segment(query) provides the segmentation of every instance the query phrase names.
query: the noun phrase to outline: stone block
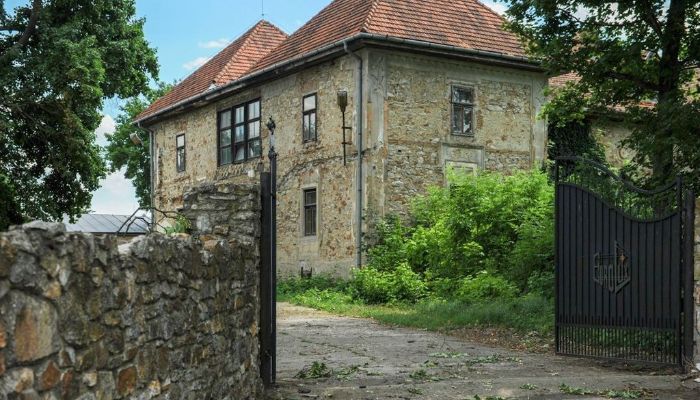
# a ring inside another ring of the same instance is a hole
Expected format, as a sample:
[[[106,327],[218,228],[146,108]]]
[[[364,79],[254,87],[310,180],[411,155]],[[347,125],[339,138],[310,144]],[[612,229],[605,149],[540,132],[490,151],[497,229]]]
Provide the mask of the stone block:
[[[37,388],[41,391],[50,390],[57,386],[60,381],[61,376],[61,372],[53,361],[48,361],[41,371],[39,376]]]
[[[123,369],[118,372],[116,383],[116,389],[120,396],[126,396],[130,394],[135,390],[137,383],[137,372],[136,367],[132,366]]]
[[[4,321],[5,336],[10,335],[6,340],[11,354],[8,361],[12,362],[17,361],[24,363],[41,359],[57,352],[59,348],[57,314],[51,304],[20,292],[10,292],[9,300],[0,307]]]

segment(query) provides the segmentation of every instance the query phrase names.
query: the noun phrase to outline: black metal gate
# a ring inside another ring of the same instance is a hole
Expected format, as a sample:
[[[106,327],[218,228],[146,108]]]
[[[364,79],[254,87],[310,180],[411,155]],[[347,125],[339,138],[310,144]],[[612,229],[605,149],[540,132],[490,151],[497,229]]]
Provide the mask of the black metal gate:
[[[563,157],[555,161],[556,196],[556,351],[560,354],[682,366],[693,357],[693,302],[692,297],[693,271],[694,196],[685,192],[681,180],[651,191],[641,189],[627,182],[602,165],[575,157]]]

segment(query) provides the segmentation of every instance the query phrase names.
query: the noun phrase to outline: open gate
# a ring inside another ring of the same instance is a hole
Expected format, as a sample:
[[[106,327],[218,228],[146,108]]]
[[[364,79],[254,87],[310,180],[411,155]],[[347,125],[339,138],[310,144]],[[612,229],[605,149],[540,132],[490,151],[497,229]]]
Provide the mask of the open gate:
[[[693,358],[693,258],[694,200],[692,193],[685,192],[680,178],[668,185],[654,190],[645,190],[632,185],[602,165],[576,157],[563,157],[555,160],[556,207],[556,350],[558,354],[680,366]]]

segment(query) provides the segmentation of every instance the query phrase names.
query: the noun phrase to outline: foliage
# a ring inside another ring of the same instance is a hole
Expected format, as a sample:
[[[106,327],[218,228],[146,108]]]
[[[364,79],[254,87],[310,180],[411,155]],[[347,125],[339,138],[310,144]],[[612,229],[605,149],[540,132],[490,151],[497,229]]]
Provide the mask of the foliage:
[[[175,220],[174,224],[170,226],[165,228],[165,234],[170,235],[182,233],[189,233],[192,228],[192,224],[190,220],[180,214]]]
[[[309,366],[304,368],[296,374],[296,378],[307,379],[314,379],[327,378],[332,377],[333,371],[327,367],[325,363],[316,361],[315,361]]]
[[[101,111],[104,98],[136,96],[147,88],[149,79],[157,75],[158,67],[155,52],[144,39],[143,19],[135,19],[135,0],[32,0],[11,10],[5,9],[4,1],[0,1],[0,128],[0,173],[3,181],[1,192],[13,200],[3,203],[3,207],[12,207],[3,217],[13,224],[25,219],[59,220],[65,214],[74,217],[84,212],[91,203],[91,192],[98,188],[99,181],[106,173],[94,132],[102,120]],[[9,222],[1,220],[2,228]]]
[[[150,136],[148,131],[134,124],[134,119],[152,103],[170,90],[174,85],[160,82],[156,89],[146,89],[144,95],[131,98],[122,106],[120,114],[117,118],[115,132],[107,137],[108,144],[105,149],[105,156],[109,164],[109,172],[114,173],[124,168],[124,176],[132,182],[141,207],[145,208],[150,207],[151,200],[150,179]],[[138,135],[143,145],[135,145],[130,138],[132,134]]]
[[[503,278],[492,274],[486,271],[481,271],[474,276],[470,276],[463,279],[457,291],[457,298],[466,303],[474,303],[488,301],[498,299],[511,299],[517,296],[518,291],[515,286]]]
[[[349,283],[349,291],[355,299],[361,300],[369,304],[389,303],[399,301],[414,302],[426,296],[426,286],[419,275],[412,271],[406,263],[402,263],[391,271],[381,271],[371,267],[355,270],[353,274],[353,278]]]
[[[506,278],[522,292],[526,291],[530,275],[553,270],[554,254],[553,189],[545,173],[529,172],[507,176],[485,173],[478,176],[453,174],[449,188],[432,188],[427,196],[416,201],[411,209],[416,226],[403,225],[398,218],[391,217],[380,223],[378,246],[369,250],[368,265],[377,271],[390,271],[400,265],[407,264],[415,272],[422,276],[433,295],[445,298],[453,296],[462,279],[485,270]]]
[[[657,184],[671,180],[674,174],[681,173],[696,189],[700,187],[700,148],[696,145],[700,129],[700,98],[696,73],[700,61],[700,3],[679,0],[640,2],[503,0],[508,6],[507,16],[509,28],[523,39],[531,56],[539,61],[549,75],[574,72],[581,79],[549,93],[551,99],[542,112],[551,121],[555,121],[562,126],[569,122],[582,122],[586,116],[617,113],[634,132],[624,144],[635,152],[634,163],[639,171],[654,170],[649,184]]]
[[[327,275],[316,275],[318,276],[306,277],[294,277],[280,280],[277,287],[277,294],[282,296],[301,293],[305,292],[311,289],[316,289],[320,291],[330,289],[334,289],[341,292],[347,284],[343,281]]]

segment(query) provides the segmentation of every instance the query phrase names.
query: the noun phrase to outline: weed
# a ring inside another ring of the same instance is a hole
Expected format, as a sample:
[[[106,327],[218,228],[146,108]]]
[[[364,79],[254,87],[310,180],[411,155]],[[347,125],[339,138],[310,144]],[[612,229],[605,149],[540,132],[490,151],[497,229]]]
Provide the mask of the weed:
[[[608,398],[637,399],[647,395],[651,395],[651,393],[645,390],[627,389],[619,390],[609,389],[597,391],[584,388],[570,386],[565,384],[561,384],[560,389],[564,394],[579,395],[596,395]]]
[[[340,370],[335,372],[335,377],[340,380],[342,381],[346,381],[348,380],[361,369],[359,365],[352,365],[352,366]]]
[[[423,393],[424,392],[420,389],[416,388],[409,388],[407,389],[409,393],[417,395],[422,395]]]
[[[468,357],[469,355],[468,353],[450,352],[444,353],[446,352],[443,352],[439,353],[434,353],[430,354],[430,357],[441,358],[448,358],[452,359],[459,358]]]
[[[426,380],[430,377],[429,376],[426,370],[421,368],[410,373],[409,376],[411,379],[418,380]]]
[[[537,385],[527,383],[520,386],[521,389],[529,390],[533,390],[537,389]]]
[[[312,379],[327,378],[332,377],[333,371],[327,367],[325,363],[316,361],[314,361],[311,366],[304,368],[296,374],[296,378],[307,379]]]

